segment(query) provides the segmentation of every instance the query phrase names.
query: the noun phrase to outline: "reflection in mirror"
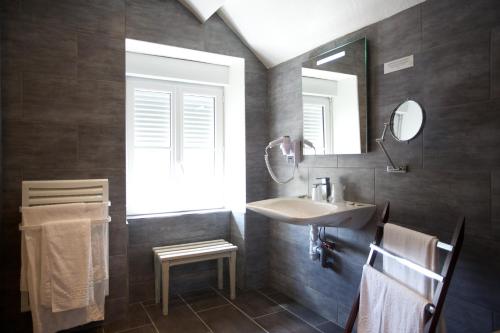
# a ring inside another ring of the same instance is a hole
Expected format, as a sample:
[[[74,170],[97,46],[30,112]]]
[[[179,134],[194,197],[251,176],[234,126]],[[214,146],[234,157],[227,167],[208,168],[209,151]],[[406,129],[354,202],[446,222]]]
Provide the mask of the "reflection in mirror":
[[[322,54],[304,63],[302,69],[303,124],[303,138],[313,143],[316,149],[304,145],[304,154],[308,155],[315,154],[321,155],[336,154],[358,154],[367,152],[367,107],[366,60],[366,39],[364,38]]]
[[[411,99],[400,104],[393,112],[391,116],[390,127],[391,132],[395,139],[402,141],[407,141],[413,139],[420,131],[423,125],[424,115],[421,106],[416,102]]]

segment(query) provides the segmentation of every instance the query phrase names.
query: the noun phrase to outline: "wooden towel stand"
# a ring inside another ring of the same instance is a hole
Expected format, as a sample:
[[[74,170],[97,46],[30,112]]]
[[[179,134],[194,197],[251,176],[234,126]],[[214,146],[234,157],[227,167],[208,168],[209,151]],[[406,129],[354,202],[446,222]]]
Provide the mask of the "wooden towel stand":
[[[425,318],[426,322],[424,330],[425,333],[435,333],[443,307],[446,296],[463,243],[464,235],[465,218],[461,217],[458,221],[452,237],[451,244],[439,243],[438,247],[448,251],[442,270],[441,275],[434,274],[432,277],[430,272],[425,268],[419,267],[419,271],[432,278],[438,280],[438,284],[433,299],[433,303],[428,305],[426,308]],[[389,218],[390,204],[388,201],[383,210],[380,220],[378,224],[374,241],[370,247],[371,249],[367,261],[368,265],[373,266],[378,252],[384,255],[387,254],[393,257],[399,257],[388,252],[379,247],[382,240],[384,227]],[[360,295],[358,290],[358,294],[352,308],[343,333],[352,333],[355,324],[359,309]]]

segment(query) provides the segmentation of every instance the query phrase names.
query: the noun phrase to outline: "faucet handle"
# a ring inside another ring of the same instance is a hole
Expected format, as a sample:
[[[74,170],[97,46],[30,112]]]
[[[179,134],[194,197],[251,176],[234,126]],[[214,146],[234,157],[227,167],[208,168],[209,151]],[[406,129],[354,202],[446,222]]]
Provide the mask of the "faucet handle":
[[[314,179],[321,180],[321,184],[325,184],[330,182],[330,177],[317,177]]]

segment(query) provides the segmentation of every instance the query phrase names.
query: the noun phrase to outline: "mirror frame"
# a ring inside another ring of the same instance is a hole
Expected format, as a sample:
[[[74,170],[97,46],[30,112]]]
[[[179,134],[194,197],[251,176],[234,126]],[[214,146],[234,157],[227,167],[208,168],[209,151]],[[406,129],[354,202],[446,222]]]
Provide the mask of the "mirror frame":
[[[361,152],[353,154],[339,154],[335,152],[317,156],[357,155],[364,155],[370,152],[369,126],[370,108],[369,102],[370,98],[369,81],[370,81],[369,64],[369,53],[368,46],[369,42],[367,36],[349,39],[338,45],[332,48],[315,55],[310,56],[310,57],[302,62],[301,66],[308,68],[315,68],[315,65],[307,66],[309,64],[314,64],[319,58],[323,58],[330,53],[339,52],[337,51],[357,42],[363,42],[364,54],[363,53],[364,59],[364,79],[365,85],[363,90],[365,98],[362,101],[359,96],[359,79],[358,82],[358,101],[359,113],[363,112],[365,118],[363,122],[364,128],[360,126],[361,146]],[[302,102],[301,110],[303,118],[303,100]],[[301,101],[302,99],[302,80],[301,82]]]
[[[420,135],[423,130],[426,120],[426,113],[424,109],[420,103],[415,100],[409,98],[404,101],[398,104],[393,110],[390,117],[389,128],[391,134],[394,139],[399,142],[408,142],[414,139],[418,136]],[[394,133],[393,128],[395,114],[399,107],[405,103],[411,101],[417,104],[420,108],[420,110],[422,114],[422,122],[416,134],[410,138],[406,140],[402,140],[397,137]]]

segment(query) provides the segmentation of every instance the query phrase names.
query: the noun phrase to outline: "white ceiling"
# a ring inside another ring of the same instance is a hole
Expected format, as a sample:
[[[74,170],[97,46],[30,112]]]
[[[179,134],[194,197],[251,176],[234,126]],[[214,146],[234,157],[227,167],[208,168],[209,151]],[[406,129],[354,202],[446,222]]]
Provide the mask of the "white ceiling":
[[[426,0],[225,0],[217,13],[241,38],[264,64],[269,68],[295,57],[332,40],[393,15]]]

